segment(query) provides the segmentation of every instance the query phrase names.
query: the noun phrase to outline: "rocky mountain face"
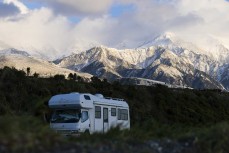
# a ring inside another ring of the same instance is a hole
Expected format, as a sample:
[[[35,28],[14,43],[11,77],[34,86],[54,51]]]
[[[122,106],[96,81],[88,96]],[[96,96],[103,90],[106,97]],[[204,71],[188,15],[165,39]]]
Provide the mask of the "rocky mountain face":
[[[82,77],[83,79],[88,80],[93,76],[91,75],[86,73],[76,72],[68,69],[62,68],[58,66],[51,62],[46,61],[38,58],[33,57],[29,54],[27,52],[18,50],[12,48],[10,49],[0,50],[0,66],[1,68],[5,66],[11,67],[15,67],[16,69],[23,70],[26,72],[27,67],[30,67],[31,72],[30,70],[31,75],[35,73],[35,72],[39,74],[42,77],[48,77],[53,76],[57,74],[62,74],[68,77],[69,73],[76,73],[77,75]]]
[[[93,48],[84,52],[78,54],[74,54],[54,62],[62,67],[83,72],[86,72],[101,77],[106,78],[111,81],[112,81],[118,78],[127,77],[134,77],[151,79],[165,82],[170,84],[183,85],[199,89],[207,88],[212,89],[222,89],[226,88],[229,89],[228,73],[228,66],[227,62],[229,58],[229,50],[222,45],[218,45],[216,54],[210,54],[210,52],[201,49],[190,43],[184,42],[169,34],[157,37],[150,41],[146,42],[135,49],[131,49],[119,50],[112,48],[103,47],[103,46]],[[223,55],[218,52],[224,52]]]
[[[163,35],[160,35],[149,41],[142,43],[135,49],[119,49],[104,47],[105,46],[94,47],[86,51],[61,58],[53,62],[49,62],[43,58],[37,58],[25,52],[14,49],[8,49],[0,50],[0,67],[6,66],[15,67],[19,69],[25,69],[29,66],[35,72],[39,73],[43,76],[47,76],[54,75],[58,73],[67,75],[70,73],[78,73],[78,75],[89,79],[93,75],[108,79],[109,81],[113,81],[119,78],[142,78],[155,80],[164,82],[169,84],[181,86],[186,86],[199,89],[209,88],[210,89],[229,89],[229,51],[225,46],[218,42],[216,42],[210,45],[209,49],[203,49],[191,43],[183,41],[170,32]]]

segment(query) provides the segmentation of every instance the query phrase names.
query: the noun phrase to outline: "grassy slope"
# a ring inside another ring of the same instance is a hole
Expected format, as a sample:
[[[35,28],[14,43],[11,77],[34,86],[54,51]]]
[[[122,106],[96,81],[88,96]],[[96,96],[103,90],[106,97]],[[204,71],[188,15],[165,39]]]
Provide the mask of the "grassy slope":
[[[8,68],[0,69],[0,125],[0,143],[12,152],[19,151],[25,152],[51,150],[56,147],[60,147],[59,143],[64,143],[63,147],[69,145],[81,149],[90,148],[94,149],[101,147],[105,144],[112,149],[124,152],[125,148],[134,149],[145,148],[144,152],[149,152],[149,146],[143,145],[150,140],[163,140],[169,138],[175,141],[180,140],[191,140],[197,152],[226,152],[229,148],[227,145],[229,142],[227,137],[229,133],[229,94],[216,91],[201,91],[189,90],[169,89],[163,86],[153,87],[129,86],[122,86],[117,83],[110,84],[105,81],[102,82],[95,78],[92,83],[76,82],[72,80],[65,80],[60,77],[41,79],[43,78],[26,77],[24,72]],[[124,98],[130,104],[131,122],[131,130],[119,132],[114,130],[105,135],[85,136],[72,140],[62,138],[50,131],[47,124],[42,121],[44,113],[49,111],[44,104],[51,96],[60,93],[68,93],[73,91],[91,93],[101,93],[109,97],[113,97]],[[137,146],[143,144],[138,147],[128,147],[131,146]],[[84,144],[85,146],[80,145],[78,144]]]

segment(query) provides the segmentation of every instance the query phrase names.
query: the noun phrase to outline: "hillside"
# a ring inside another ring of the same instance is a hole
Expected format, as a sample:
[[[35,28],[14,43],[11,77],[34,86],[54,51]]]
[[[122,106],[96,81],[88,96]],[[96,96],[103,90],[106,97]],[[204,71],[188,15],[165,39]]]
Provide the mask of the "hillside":
[[[41,78],[27,77],[25,72],[5,67],[6,68],[0,70],[0,129],[0,152],[7,152],[69,152],[72,150],[77,150],[77,152],[93,152],[94,149],[97,152],[143,152],[141,151],[159,153],[158,150],[161,146],[161,153],[166,153],[171,150],[175,153],[187,152],[198,153],[226,152],[228,149],[228,141],[227,136],[229,132],[229,94],[216,90],[206,90],[202,91],[194,90],[170,89],[163,86],[150,87],[142,86],[123,86],[116,82],[113,84],[94,78],[92,83],[78,82],[57,77],[45,78]],[[78,138],[70,138],[67,140],[55,134],[48,129],[48,123],[42,122],[44,113],[50,112],[45,104],[49,98],[53,95],[61,93],[69,93],[74,91],[93,94],[100,93],[106,96],[122,98],[126,100],[130,106],[131,122],[131,130],[121,132],[114,130],[107,134],[103,135],[98,134],[90,136],[83,135]],[[35,147],[38,143],[40,147]]]
[[[38,73],[41,77],[48,77],[53,76],[57,74],[62,74],[68,77],[69,73],[75,73],[79,76],[89,81],[92,76],[92,75],[86,73],[76,72],[68,69],[62,68],[57,66],[51,62],[46,61],[32,56],[28,53],[27,52],[14,49],[6,49],[0,51],[0,68],[2,68],[6,66],[10,67],[14,67],[17,69],[26,71],[27,68],[30,67],[30,74],[33,75],[34,73]]]

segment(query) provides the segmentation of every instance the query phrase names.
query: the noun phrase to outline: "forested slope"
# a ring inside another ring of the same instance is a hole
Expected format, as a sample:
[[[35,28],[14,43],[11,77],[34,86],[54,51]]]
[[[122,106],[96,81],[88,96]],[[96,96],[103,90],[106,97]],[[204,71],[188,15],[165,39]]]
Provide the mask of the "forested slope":
[[[207,90],[203,91],[193,90],[172,89],[162,86],[153,87],[139,86],[123,86],[116,82],[110,84],[105,80],[101,81],[94,76],[91,83],[87,83],[70,79],[65,79],[62,75],[57,75],[51,78],[38,78],[38,76],[27,76],[25,72],[6,67],[0,70],[0,145],[0,152],[56,152],[61,149],[64,153],[70,148],[78,150],[78,152],[93,152],[90,150],[96,150],[100,152],[126,152],[130,151],[145,152],[158,152],[158,146],[165,150],[179,149],[183,152],[225,152],[229,150],[227,145],[229,142],[227,136],[229,132],[229,94],[216,90]],[[50,113],[47,107],[47,102],[52,95],[63,93],[71,93],[69,92],[100,93],[108,97],[124,98],[130,105],[131,131],[119,131],[115,129],[104,135],[98,134],[90,136],[83,135],[77,138],[72,138],[66,139],[52,132],[48,127],[49,125],[43,119],[44,114]],[[106,148],[99,151],[98,148]],[[187,146],[182,144],[189,144]]]

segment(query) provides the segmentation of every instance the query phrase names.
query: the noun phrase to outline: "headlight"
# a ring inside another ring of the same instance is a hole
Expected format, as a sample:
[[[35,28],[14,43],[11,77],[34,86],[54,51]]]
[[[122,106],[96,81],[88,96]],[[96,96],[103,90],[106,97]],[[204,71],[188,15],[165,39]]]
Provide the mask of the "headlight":
[[[72,131],[70,133],[72,134],[76,134],[80,132],[77,130]]]

